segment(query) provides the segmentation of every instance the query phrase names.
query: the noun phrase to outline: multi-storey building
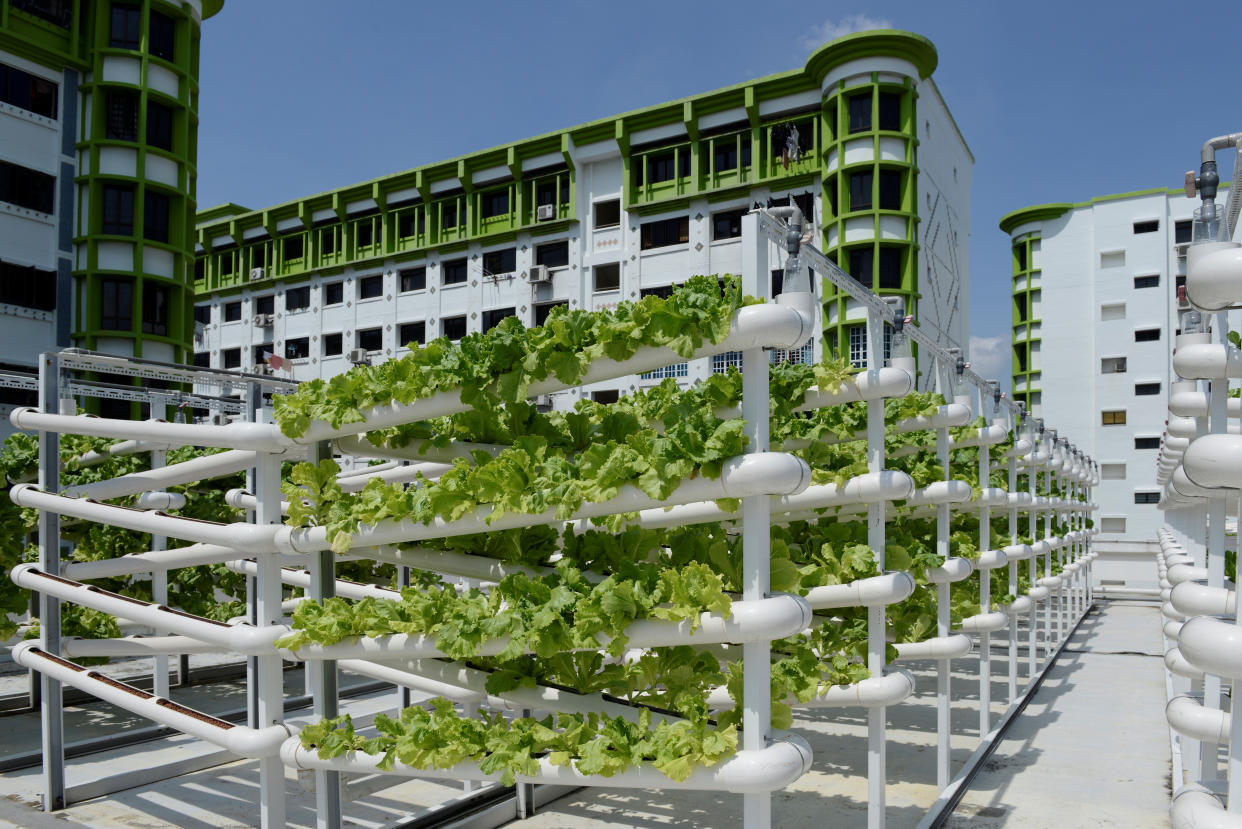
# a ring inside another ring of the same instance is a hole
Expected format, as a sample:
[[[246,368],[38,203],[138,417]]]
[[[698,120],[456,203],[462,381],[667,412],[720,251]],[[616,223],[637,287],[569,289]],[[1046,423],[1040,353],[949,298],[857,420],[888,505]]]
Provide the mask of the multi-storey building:
[[[223,0],[134,0],[128,3],[87,0],[3,0],[0,4],[0,317],[0,360],[9,369],[32,369],[40,352],[73,345],[122,355],[187,362],[192,335],[190,299],[194,236],[199,40],[202,19],[218,11]],[[7,391],[0,399],[0,416],[13,404],[28,402],[29,394]],[[123,417],[136,412],[126,402],[104,408]]]
[[[584,124],[257,211],[226,204],[198,214],[196,361],[205,366],[249,369],[277,364],[298,379],[335,375],[357,361],[399,357],[409,344],[485,330],[509,315],[538,325],[556,305],[599,310],[651,293],[664,293],[691,274],[740,272],[741,215],[756,205],[798,203],[816,228],[818,243],[859,279],[885,292],[905,294],[910,309],[958,344],[966,342],[969,190],[973,159],[931,78],[938,56],[929,40],[906,32],[878,31],[846,36],[820,48],[795,70]],[[828,347],[862,360],[862,312],[831,292],[824,297]],[[729,363],[719,356],[584,390],[601,399],[669,375],[691,381]],[[792,358],[817,359],[817,342]],[[571,407],[578,390],[550,402]]]
[[[1197,204],[1180,190],[1157,189],[1100,197],[1078,204],[1044,204],[1015,211],[1001,219],[1000,228],[1012,239],[1013,354],[1012,377],[1014,398],[1026,403],[1033,414],[1059,426],[1062,435],[1099,461],[1101,482],[1096,491],[1101,541],[1150,542],[1163,521],[1156,507],[1161,488],[1155,482],[1155,461],[1168,412],[1164,404],[1172,374],[1170,332],[1177,330],[1179,309],[1178,288],[1184,284],[1186,243],[1191,239],[1192,212]]]

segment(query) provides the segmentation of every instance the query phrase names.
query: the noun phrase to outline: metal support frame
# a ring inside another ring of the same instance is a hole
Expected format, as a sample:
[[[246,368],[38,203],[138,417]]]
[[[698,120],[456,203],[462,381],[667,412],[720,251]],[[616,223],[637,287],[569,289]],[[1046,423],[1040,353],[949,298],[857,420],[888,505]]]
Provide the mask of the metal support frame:
[[[58,811],[66,806],[65,788],[63,702],[61,683],[40,672],[39,679],[41,702],[41,732],[43,752],[44,812]],[[59,514],[40,510],[38,518],[38,534],[39,566],[43,572],[56,576],[60,571]],[[60,442],[58,433],[42,432],[39,436],[39,460],[38,485],[47,492],[58,492],[60,487]],[[40,648],[52,655],[60,655],[61,629],[60,600],[41,592],[38,597],[40,627]],[[56,413],[60,412],[59,367],[55,353],[42,353],[39,364],[39,406],[43,412]]]
[[[309,692],[312,697],[314,716],[321,718],[333,718],[339,715],[338,697],[339,679],[336,662],[332,660],[316,660],[305,663],[308,680]],[[341,829],[341,783],[339,771],[315,770],[314,777],[316,804],[316,829]],[[320,602],[335,595],[335,556],[330,549],[309,555],[310,586],[307,593],[313,601]],[[316,445],[314,462],[331,457],[331,446],[325,442]],[[279,509],[280,492],[277,492],[277,513]]]
[[[868,708],[868,829],[881,829],[885,824],[886,798],[886,707]],[[885,445],[884,400],[867,401],[867,424],[866,428],[868,471],[876,475],[884,469]],[[873,678],[883,676],[886,663],[886,608],[881,605],[868,608],[868,667]],[[886,503],[880,499],[867,504],[868,545],[873,552],[878,572],[885,571],[885,525]],[[886,316],[882,315],[880,309],[869,304],[867,318],[868,370],[875,371],[883,367],[883,333]],[[888,306],[880,302],[885,314],[890,313]]]
[[[985,737],[990,729],[991,697],[991,652],[990,633],[982,630],[979,634],[979,733],[981,742]],[[982,443],[978,448],[978,465],[979,487],[982,491],[989,486],[990,476],[990,446]],[[979,575],[980,612],[986,614],[991,610],[990,584],[991,570],[981,569]],[[979,515],[979,551],[990,550],[990,507],[982,506]]]

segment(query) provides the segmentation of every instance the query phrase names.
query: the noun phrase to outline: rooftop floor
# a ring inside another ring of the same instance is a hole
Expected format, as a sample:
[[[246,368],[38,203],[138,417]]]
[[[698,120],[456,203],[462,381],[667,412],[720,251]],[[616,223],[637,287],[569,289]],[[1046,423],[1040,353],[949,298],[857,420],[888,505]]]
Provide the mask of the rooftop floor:
[[[1013,722],[945,825],[956,829],[1002,827],[1167,827],[1170,765],[1158,604],[1106,600],[1084,619],[1024,712]],[[0,826],[237,827],[257,825],[257,763],[242,761],[204,769],[71,806],[54,817],[33,811],[41,781],[37,768],[0,775]],[[773,823],[780,827],[827,825],[844,829],[866,826],[866,716],[860,709],[837,709],[796,718],[795,728],[809,739],[816,754],[812,771],[773,798]],[[729,794],[600,789],[581,789],[542,807],[536,816],[511,824],[528,829],[624,827],[698,829],[740,826],[741,797]],[[908,702],[888,710],[888,826],[892,829],[915,827],[936,799],[934,664],[913,664],[919,690]],[[346,826],[394,826],[405,816],[461,790],[461,786],[413,780],[364,798],[348,799]],[[978,744],[978,660],[968,658],[955,661],[951,747],[954,772],[964,764]],[[146,764],[203,750],[184,738],[173,738],[74,761],[69,766],[70,785],[120,764]],[[0,756],[37,748],[37,717],[18,715],[0,719],[7,735]],[[313,796],[288,771],[289,825],[314,827]],[[100,705],[79,707],[70,717],[98,729],[141,724]],[[993,725],[1007,706],[1007,656],[994,647],[992,667]],[[343,708],[364,715],[392,704],[392,692],[358,698]],[[237,698],[216,700],[203,691],[177,699],[208,710],[235,706]],[[290,674],[290,692],[298,692],[299,678]]]

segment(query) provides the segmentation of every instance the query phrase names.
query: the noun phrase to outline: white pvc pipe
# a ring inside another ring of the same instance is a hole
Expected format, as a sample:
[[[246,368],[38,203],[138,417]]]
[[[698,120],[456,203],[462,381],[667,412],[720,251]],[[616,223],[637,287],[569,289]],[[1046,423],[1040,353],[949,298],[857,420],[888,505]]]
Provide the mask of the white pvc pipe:
[[[810,769],[812,757],[810,746],[799,736],[790,734],[769,743],[764,749],[742,750],[715,767],[696,767],[685,781],[675,782],[649,764],[628,768],[609,777],[584,774],[569,766],[555,766],[546,758],[538,759],[539,773],[532,776],[521,774],[515,776],[517,783],[528,783],[637,789],[651,788],[681,790],[704,790],[750,793],[766,792],[785,787]],[[328,760],[321,759],[315,750],[303,749],[296,737],[284,742],[280,755],[286,765],[296,769],[319,769],[368,774],[385,773],[430,779],[500,781],[501,772],[483,773],[475,762],[465,761],[447,769],[409,767],[397,760],[390,771],[383,772],[377,767],[382,757],[353,752]]]
[[[1202,379],[1215,380],[1242,377],[1242,352],[1235,347],[1220,343],[1200,342],[1179,345],[1173,355],[1173,365],[1175,373],[1186,379]]]
[[[789,705],[800,708],[824,708],[847,707],[879,708],[897,704],[909,697],[915,690],[914,676],[905,671],[898,671],[878,677],[872,677],[850,685],[831,685],[807,703],[792,697],[785,700]],[[733,702],[724,686],[713,689],[707,695],[707,706],[713,710],[723,710],[733,707]]]
[[[1201,488],[1227,488],[1236,489],[1242,486],[1242,436],[1225,434],[1205,434],[1193,441],[1186,450],[1183,459],[1183,467],[1189,480]]]
[[[924,488],[915,491],[906,501],[906,506],[934,505],[944,503],[961,503],[971,500],[972,488],[969,483],[959,480],[935,481]]]
[[[1009,621],[1008,616],[1002,611],[992,611],[978,614],[963,619],[959,629],[965,632],[974,633],[986,633],[998,631],[1006,627]]]
[[[161,571],[222,562],[237,558],[239,551],[233,547],[205,544],[194,544],[185,547],[131,554],[112,559],[86,562],[64,562],[61,567],[61,573],[64,577],[78,581]]]
[[[1172,585],[1176,586],[1184,582],[1201,581],[1208,579],[1208,567],[1203,567],[1195,566],[1188,564],[1177,564],[1169,567],[1167,575],[1167,579]]]
[[[956,449],[972,447],[993,445],[1003,442],[1008,436],[1009,431],[1006,426],[999,424],[994,424],[977,429],[974,435],[957,440],[952,441],[952,448]]]
[[[143,510],[179,510],[185,507],[186,501],[185,495],[173,492],[159,491],[157,492],[143,492],[138,495],[134,504],[135,508]]]
[[[1231,679],[1242,677],[1242,630],[1232,622],[1224,622],[1208,616],[1200,616],[1188,620],[1179,633],[1179,650],[1189,663],[1204,672]]]
[[[967,578],[974,571],[974,564],[972,560],[962,557],[948,558],[942,566],[934,568],[927,568],[924,572],[926,580],[936,584],[946,584],[961,581]]]
[[[897,661],[909,661],[927,659],[942,660],[960,658],[969,654],[973,647],[972,639],[962,634],[954,634],[943,637],[935,637],[919,642],[894,644],[898,651]]]
[[[367,557],[380,561],[444,574],[469,578],[487,582],[498,582],[506,576],[519,573],[534,577],[538,577],[552,572],[552,568],[542,567],[530,567],[518,564],[501,562],[490,558],[450,551],[408,546],[401,548],[389,545],[368,549]],[[584,577],[592,581],[601,581],[602,577],[592,573],[583,573]]]
[[[974,561],[975,570],[987,570],[996,569],[1005,566],[1008,562],[1005,552],[1001,550],[986,550],[980,552]]]
[[[982,507],[1000,507],[1007,506],[1009,497],[1009,493],[1003,489],[991,487],[981,489],[978,496],[973,499],[973,503],[977,506]]]
[[[1242,270],[1242,244],[1231,241],[1197,243],[1187,249],[1186,299],[1196,308],[1208,312],[1222,311],[1242,300],[1238,280]]]
[[[179,463],[127,474],[103,481],[64,488],[62,494],[67,497],[107,500],[183,484],[225,476],[253,466],[258,453],[250,450],[229,450],[224,452],[203,456]]]
[[[1231,726],[1231,715],[1221,710],[1207,708],[1196,699],[1186,695],[1178,695],[1169,700],[1165,710],[1166,718],[1171,728],[1179,734],[1201,741],[1217,744],[1228,743]]]
[[[450,464],[457,458],[472,460],[474,452],[481,452],[494,457],[509,447],[503,445],[478,443],[453,440],[443,447],[434,445],[431,440],[415,440],[403,447],[376,446],[364,435],[353,435],[336,439],[333,444],[341,453],[349,455]]]
[[[1164,661],[1166,668],[1172,673],[1185,678],[1202,680],[1205,672],[1192,664],[1183,656],[1179,647],[1174,647],[1165,652]]]
[[[227,722],[140,690],[41,651],[34,642],[22,642],[10,651],[14,662],[40,672],[61,682],[89,693],[103,701],[211,743],[243,757],[254,759],[275,756],[289,737],[289,729],[281,724],[255,730]]]
[[[202,641],[188,636],[146,636],[137,635],[120,638],[102,639],[88,639],[69,637],[62,639],[61,654],[69,658],[106,657],[145,657],[168,654],[208,654],[229,652],[222,646]]]
[[[826,585],[811,588],[804,599],[816,610],[847,607],[865,607],[890,605],[903,601],[911,595],[915,588],[915,581],[908,573],[898,571],[863,579],[846,584]]]
[[[368,598],[401,599],[400,591],[368,584],[342,579],[335,579],[335,596],[353,600]],[[311,587],[311,575],[308,571],[286,568],[280,569],[280,578],[282,583],[306,589]],[[257,577],[259,569],[256,562],[242,559],[225,562],[226,568],[233,572]]]
[[[477,704],[487,701],[489,695],[439,681],[394,667],[363,660],[341,660],[337,662],[337,668],[371,678],[392,683],[400,687],[412,688],[432,695],[444,697],[460,704]]]
[[[813,388],[807,390],[803,403],[795,407],[795,411],[806,411],[883,398],[895,398],[904,397],[913,391],[915,383],[913,374],[902,368],[884,367],[860,372],[842,383],[835,389],[824,390]]]
[[[1242,829],[1242,816],[1227,812],[1216,796],[1203,787],[1196,786],[1183,789],[1174,795],[1170,811],[1172,829]]]

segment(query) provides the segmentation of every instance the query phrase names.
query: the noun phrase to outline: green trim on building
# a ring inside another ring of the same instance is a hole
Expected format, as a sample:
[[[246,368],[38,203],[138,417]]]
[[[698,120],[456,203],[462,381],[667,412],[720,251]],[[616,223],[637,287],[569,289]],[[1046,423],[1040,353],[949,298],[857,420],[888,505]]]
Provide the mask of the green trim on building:
[[[916,67],[922,80],[929,77],[938,65],[938,54],[932,42],[923,36],[900,30],[869,30],[840,37],[813,52],[807,62],[806,72],[819,83],[835,67],[851,61],[873,57],[894,57],[906,60]]]
[[[1034,367],[1031,355],[1033,347],[1041,343],[1042,318],[1036,316],[1034,305],[1037,295],[1042,296],[1041,269],[1036,266],[1036,253],[1041,252],[1042,242],[1039,232],[1031,232],[1012,242],[1011,249],[1011,292],[1012,298],[1011,375],[1013,396],[1031,409],[1031,395],[1041,391],[1034,384],[1042,369]],[[1031,219],[1022,219],[1013,226],[1025,223]]]
[[[999,222],[1000,229],[1007,234],[1011,233],[1015,227],[1031,222],[1046,221],[1057,218],[1075,207],[1075,205],[1067,203],[1049,203],[1019,209],[1011,212],[1002,217]]]

